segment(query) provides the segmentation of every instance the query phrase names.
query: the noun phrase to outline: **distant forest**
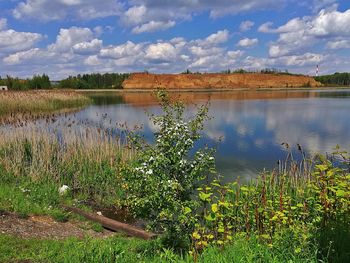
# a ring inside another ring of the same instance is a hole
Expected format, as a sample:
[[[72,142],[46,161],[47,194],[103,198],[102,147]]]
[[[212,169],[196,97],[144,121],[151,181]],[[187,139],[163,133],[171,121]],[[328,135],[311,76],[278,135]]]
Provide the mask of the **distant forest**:
[[[95,73],[91,74],[86,74],[74,76],[70,76],[67,78],[60,81],[50,81],[49,76],[45,74],[41,75],[35,75],[31,78],[25,79],[21,79],[9,76],[2,79],[0,75],[0,86],[7,86],[9,90],[18,90],[41,89],[61,88],[66,89],[121,89],[123,81],[128,78],[130,74],[108,73],[102,74]]]
[[[95,73],[90,74],[86,74],[74,76],[70,76],[67,78],[60,81],[50,81],[49,76],[45,74],[41,75],[35,75],[31,78],[25,79],[21,79],[8,76],[4,78],[0,78],[0,86],[7,86],[9,90],[18,90],[41,89],[61,88],[64,89],[122,89],[122,84],[124,80],[128,78],[131,75],[127,73],[107,73],[103,74]],[[315,77],[315,79],[325,85],[336,86],[350,86],[350,73],[337,73],[330,75],[326,75]],[[220,73],[224,74],[247,73],[279,74],[292,74],[287,71],[282,71],[275,69],[265,69],[260,71],[252,72],[246,71],[242,69],[236,70],[227,70]],[[204,74],[199,72],[191,72],[189,69],[181,73],[184,74]]]
[[[30,79],[21,79],[8,76],[5,78],[1,78],[1,75],[0,78],[0,86],[7,86],[9,90],[19,90],[40,89],[51,89],[52,87],[50,80],[48,75],[42,74],[44,75],[35,75]]]
[[[68,78],[64,79],[59,82],[59,88],[85,89],[121,89],[123,81],[128,78],[130,74],[108,73],[103,74],[86,74],[74,76],[69,76]]]
[[[334,73],[336,74],[329,75],[325,75],[317,77],[315,77],[315,79],[325,85],[340,86],[349,86],[350,84],[350,73]]]

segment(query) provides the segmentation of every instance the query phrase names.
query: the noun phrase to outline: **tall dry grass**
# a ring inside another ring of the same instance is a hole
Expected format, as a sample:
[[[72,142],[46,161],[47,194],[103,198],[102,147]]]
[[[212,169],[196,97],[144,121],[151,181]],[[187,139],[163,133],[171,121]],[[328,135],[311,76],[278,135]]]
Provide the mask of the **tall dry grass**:
[[[87,127],[78,123],[68,122],[69,117],[61,122],[49,119],[17,124],[10,124],[0,127],[0,178],[2,169],[7,175],[19,181],[25,180],[40,183],[47,182],[56,184],[57,186],[68,185],[75,195],[83,195],[86,199],[108,204],[115,203],[121,190],[121,181],[119,175],[119,165],[133,157],[133,152],[124,146],[124,142],[118,136],[98,127]],[[45,127],[47,120],[56,123],[55,127]]]
[[[44,113],[54,112],[60,110],[68,109],[77,108],[88,105],[91,101],[88,97],[73,91],[61,90],[60,91],[54,90],[37,90],[33,91],[12,91],[0,92],[0,118],[4,119],[5,117],[10,118],[17,114],[31,115],[35,114]]]

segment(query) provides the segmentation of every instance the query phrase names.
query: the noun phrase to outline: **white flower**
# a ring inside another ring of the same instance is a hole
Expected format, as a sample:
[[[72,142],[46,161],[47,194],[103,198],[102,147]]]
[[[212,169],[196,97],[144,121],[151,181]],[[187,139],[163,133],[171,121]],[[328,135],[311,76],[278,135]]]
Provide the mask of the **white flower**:
[[[63,186],[59,188],[59,194],[62,195],[66,194],[67,190],[68,192],[69,186],[65,185],[63,185]]]
[[[146,174],[147,175],[152,175],[153,174],[153,170],[151,169],[147,171]]]
[[[99,211],[98,213],[97,211],[97,215],[102,216],[102,212]]]

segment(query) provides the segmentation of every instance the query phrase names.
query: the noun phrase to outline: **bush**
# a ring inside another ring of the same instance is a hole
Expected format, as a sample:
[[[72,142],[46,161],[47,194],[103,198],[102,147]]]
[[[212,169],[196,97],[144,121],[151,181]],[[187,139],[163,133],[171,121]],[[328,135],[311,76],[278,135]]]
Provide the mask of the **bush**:
[[[140,153],[132,165],[124,166],[121,171],[127,191],[126,204],[135,217],[146,219],[149,223],[149,229],[164,233],[165,240],[170,242],[172,247],[186,247],[189,243],[189,235],[193,229],[195,219],[191,216],[197,206],[197,202],[193,197],[197,186],[209,173],[214,172],[214,164],[213,151],[208,149],[201,149],[192,154],[195,142],[200,138],[200,132],[203,128],[203,123],[207,118],[207,106],[200,107],[195,117],[190,120],[185,120],[183,103],[171,103],[165,92],[159,92],[158,94],[164,114],[160,116],[150,116],[150,120],[160,129],[155,135],[155,144],[146,144],[135,132],[131,136],[132,144]]]

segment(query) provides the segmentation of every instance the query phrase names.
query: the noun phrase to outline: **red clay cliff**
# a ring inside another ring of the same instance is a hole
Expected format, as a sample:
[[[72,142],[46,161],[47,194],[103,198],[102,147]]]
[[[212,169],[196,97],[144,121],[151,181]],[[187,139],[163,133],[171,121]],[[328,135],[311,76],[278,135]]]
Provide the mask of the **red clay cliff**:
[[[278,74],[245,73],[223,74],[214,73],[196,74],[160,74],[138,73],[133,73],[128,79],[123,82],[123,89],[155,89],[159,88],[168,89],[230,89],[251,88],[255,89],[260,88],[282,88],[305,87],[314,87],[321,86],[321,83],[315,81],[312,77],[300,75]]]

